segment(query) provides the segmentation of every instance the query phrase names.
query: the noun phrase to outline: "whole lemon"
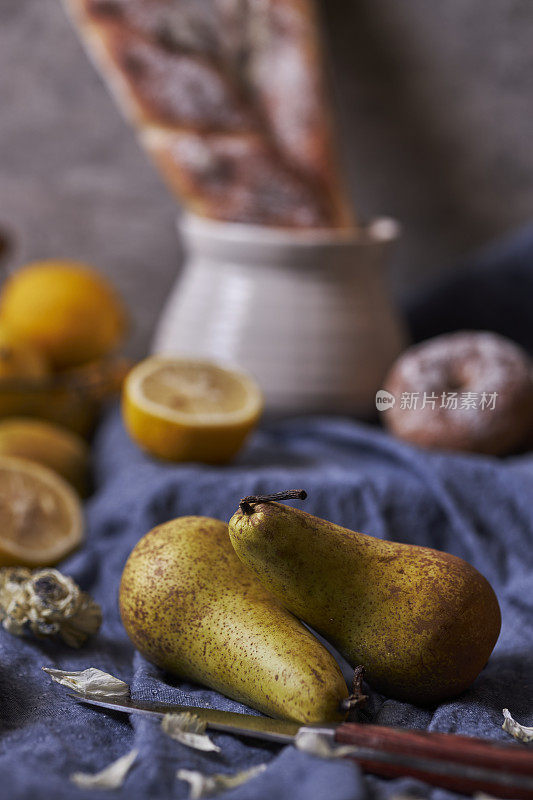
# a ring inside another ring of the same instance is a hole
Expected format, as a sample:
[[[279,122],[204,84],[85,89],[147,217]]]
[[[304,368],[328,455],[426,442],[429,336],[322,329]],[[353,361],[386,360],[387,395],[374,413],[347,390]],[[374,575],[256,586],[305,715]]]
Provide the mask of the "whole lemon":
[[[126,327],[126,314],[122,302],[106,279],[91,267],[74,261],[49,260],[30,264],[18,270],[6,281],[0,300],[0,323],[5,330],[16,339],[40,350],[56,369],[70,368],[102,357],[114,350],[123,337]]]

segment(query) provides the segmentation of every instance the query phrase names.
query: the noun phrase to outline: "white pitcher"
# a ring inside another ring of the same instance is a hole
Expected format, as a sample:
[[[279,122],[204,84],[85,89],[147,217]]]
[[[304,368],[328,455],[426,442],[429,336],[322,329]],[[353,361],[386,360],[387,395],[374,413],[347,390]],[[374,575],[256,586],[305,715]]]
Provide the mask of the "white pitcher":
[[[400,229],[395,221],[383,218],[358,231],[334,230],[299,231],[212,221],[187,214],[178,223],[187,254],[185,266],[168,300],[158,324],[153,346],[153,352],[204,357],[244,368],[256,376],[264,392],[267,411],[286,413],[341,413],[366,417],[373,413],[375,395],[389,366],[406,344],[405,328],[391,300],[385,277],[386,259]]]

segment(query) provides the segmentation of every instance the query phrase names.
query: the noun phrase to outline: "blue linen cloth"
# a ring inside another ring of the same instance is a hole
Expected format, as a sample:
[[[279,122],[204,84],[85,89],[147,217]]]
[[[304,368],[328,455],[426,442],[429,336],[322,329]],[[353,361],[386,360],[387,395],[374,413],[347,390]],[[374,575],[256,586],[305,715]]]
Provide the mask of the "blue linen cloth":
[[[107,794],[79,789],[68,780],[74,771],[96,772],[135,746],[140,753],[122,788],[108,793],[108,797],[153,800],[188,797],[189,785],[175,776],[178,768],[229,773],[266,762],[268,768],[252,781],[223,795],[226,800],[382,800],[403,795],[441,800],[458,796],[410,779],[388,780],[362,775],[354,762],[322,760],[286,747],[249,742],[221,734],[213,734],[221,754],[196,752],[164,736],[157,721],[114,714],[78,705],[40,669],[43,665],[72,670],[95,666],[129,682],[135,698],[247,711],[242,705],[205,688],[179,680],[158,670],[134,651],[121,626],[117,605],[118,582],[124,564],[135,543],[153,526],[179,515],[200,514],[228,520],[243,495],[305,487],[309,494],[304,509],[348,527],[393,540],[438,548],[459,555],[474,564],[494,585],[503,611],[502,635],[487,666],[471,688],[460,697],[434,708],[422,709],[371,693],[367,716],[373,723],[475,735],[508,742],[511,738],[501,730],[503,706],[524,724],[533,725],[533,513],[533,453],[502,459],[424,451],[399,442],[377,428],[346,419],[302,418],[267,423],[253,436],[237,460],[228,467],[162,464],[145,456],[129,441],[115,408],[100,427],[94,446],[96,488],[86,507],[88,528],[86,545],[60,566],[101,603],[105,619],[100,633],[78,652],[54,641],[17,638],[0,629],[0,797],[15,800],[94,800]],[[533,230],[496,249],[503,266],[519,255],[525,270],[533,260]],[[469,327],[477,327],[472,314]]]

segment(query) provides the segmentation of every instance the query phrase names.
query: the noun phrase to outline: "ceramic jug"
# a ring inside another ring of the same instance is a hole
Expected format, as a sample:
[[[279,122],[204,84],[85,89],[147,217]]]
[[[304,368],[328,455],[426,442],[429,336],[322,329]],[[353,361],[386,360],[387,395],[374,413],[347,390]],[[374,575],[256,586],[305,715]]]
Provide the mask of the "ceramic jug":
[[[153,345],[153,352],[204,357],[243,368],[255,375],[263,389],[267,411],[283,413],[339,413],[367,417],[373,412],[375,395],[390,365],[406,344],[405,328],[391,300],[386,279],[386,265],[390,249],[398,234],[398,224],[391,219],[379,219],[364,229],[299,231],[220,222],[187,215],[177,223],[186,251],[186,263],[161,315]]]

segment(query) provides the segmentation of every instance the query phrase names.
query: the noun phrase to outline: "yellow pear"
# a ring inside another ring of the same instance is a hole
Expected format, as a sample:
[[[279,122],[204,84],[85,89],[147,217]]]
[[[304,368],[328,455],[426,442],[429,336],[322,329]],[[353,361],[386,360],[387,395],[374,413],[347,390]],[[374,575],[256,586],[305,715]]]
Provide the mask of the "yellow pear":
[[[253,573],[240,562],[230,544],[227,523],[204,517],[182,517],[156,527],[141,539],[127,561],[120,584],[120,610],[124,626],[132,642],[148,660],[176,675],[203,684],[272,716],[307,723],[341,719],[340,705],[348,696],[346,684],[334,659],[321,643],[265,589]]]
[[[231,542],[239,558],[286,607],[336,646],[352,665],[363,664],[370,684],[383,693],[402,700],[423,704],[431,704],[456,695],[470,686],[489,658],[499,635],[501,620],[497,598],[489,583],[475,568],[458,557],[427,548],[380,540],[348,529],[279,503],[246,498],[230,521]]]

